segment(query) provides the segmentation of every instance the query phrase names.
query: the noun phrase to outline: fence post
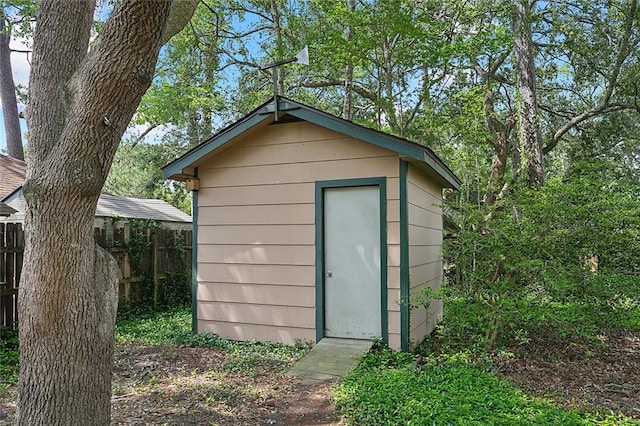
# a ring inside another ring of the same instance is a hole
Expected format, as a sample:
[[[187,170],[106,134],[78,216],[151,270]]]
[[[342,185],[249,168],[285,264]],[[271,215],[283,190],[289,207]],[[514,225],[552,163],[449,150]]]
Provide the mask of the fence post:
[[[158,270],[159,254],[159,248],[158,233],[155,228],[151,234],[153,244],[152,247],[152,257],[153,279],[153,301],[154,309],[158,309],[159,289],[159,280],[158,276],[159,274]],[[147,231],[151,232],[151,228]]]
[[[129,305],[131,301],[131,266],[129,257],[128,250],[124,250],[123,267],[124,294],[125,305]],[[126,247],[130,240],[131,233],[129,221],[125,221],[123,227],[123,241]]]

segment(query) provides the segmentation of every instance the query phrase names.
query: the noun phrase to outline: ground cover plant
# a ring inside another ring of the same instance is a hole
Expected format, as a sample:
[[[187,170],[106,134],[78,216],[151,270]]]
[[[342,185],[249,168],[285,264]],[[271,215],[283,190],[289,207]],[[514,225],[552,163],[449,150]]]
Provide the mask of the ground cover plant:
[[[637,384],[640,380],[625,370],[640,371],[640,334],[620,334],[600,335],[600,339],[568,338],[563,333],[523,336],[509,349],[505,346],[494,352],[486,352],[484,344],[473,346],[454,332],[458,328],[446,320],[415,353],[396,353],[377,345],[363,360],[355,372],[333,389],[334,384],[306,385],[283,374],[307,349],[306,345],[291,346],[229,341],[212,335],[196,335],[190,332],[190,311],[183,308],[161,313],[124,312],[119,318],[116,329],[117,345],[113,379],[112,424],[193,424],[249,425],[262,424],[528,424],[638,424],[633,408],[637,406],[638,390],[624,388],[624,382],[614,381],[615,374]],[[13,358],[3,358],[3,371],[12,371],[0,394],[0,424],[12,424],[15,409],[17,361],[17,339],[13,339]],[[465,312],[461,303],[447,303],[446,317],[464,320],[458,312]],[[462,328],[468,332],[473,327],[463,323]]]
[[[573,399],[571,395],[564,395],[560,392],[554,397],[548,394],[552,384],[550,373],[540,374],[534,369],[522,375],[523,380],[518,383],[506,374],[509,367],[509,362],[500,363],[501,357],[478,359],[469,351],[446,354],[442,352],[429,355],[403,354],[381,348],[366,355],[356,370],[349,375],[334,389],[334,400],[345,416],[349,424],[362,425],[438,425],[442,424],[511,425],[623,425],[640,424],[639,413],[633,411],[633,398],[624,415],[620,410],[614,411],[601,401],[587,401],[588,395],[583,396],[583,401]],[[541,381],[542,389],[526,388],[537,381]],[[585,371],[575,371],[576,375],[585,375]],[[621,401],[618,394],[614,399]]]
[[[421,425],[444,424],[502,424],[506,425],[523,424],[591,424],[576,410],[566,411],[545,400],[533,398],[520,391],[511,383],[501,380],[494,374],[488,374],[469,364],[456,360],[421,359],[418,365],[414,358],[383,350],[377,353],[368,354],[354,373],[345,380],[335,393],[336,403],[355,424],[402,424]]]
[[[16,383],[18,378],[18,369],[19,349],[17,332],[9,330],[7,331],[2,331],[2,337],[0,340],[0,394],[4,393],[8,387]]]

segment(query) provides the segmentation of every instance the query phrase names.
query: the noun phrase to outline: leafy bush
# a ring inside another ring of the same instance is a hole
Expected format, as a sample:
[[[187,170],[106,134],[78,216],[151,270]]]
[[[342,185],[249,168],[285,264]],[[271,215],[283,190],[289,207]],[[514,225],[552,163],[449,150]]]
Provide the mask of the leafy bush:
[[[446,241],[445,255],[458,272],[449,279],[445,309],[454,310],[457,323],[461,318],[474,340],[488,347],[514,342],[517,331],[543,326],[561,329],[569,333],[592,334],[597,327],[611,325],[627,328],[640,328],[640,280],[636,274],[640,265],[640,203],[638,198],[640,184],[618,170],[615,165],[604,162],[577,163],[564,178],[551,179],[544,187],[537,189],[518,188],[514,193],[489,209],[475,206],[458,206],[457,212],[461,227],[458,238]]]

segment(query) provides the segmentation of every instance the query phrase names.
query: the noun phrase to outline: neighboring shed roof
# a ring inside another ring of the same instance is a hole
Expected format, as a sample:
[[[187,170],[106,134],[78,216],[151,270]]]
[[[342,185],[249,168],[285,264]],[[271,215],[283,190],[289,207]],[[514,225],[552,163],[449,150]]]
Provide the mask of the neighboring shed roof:
[[[0,199],[2,199],[17,187],[21,186],[24,182],[26,174],[26,162],[0,154]]]
[[[162,200],[156,199],[145,199],[121,197],[102,193],[99,198],[96,213],[96,217],[117,217],[128,218],[149,219],[161,221],[182,222],[191,222],[191,217],[185,213]]]
[[[17,212],[18,211],[14,209],[6,204],[2,202],[0,202],[0,216],[9,216],[12,214]]]
[[[308,106],[283,97],[278,97],[278,110],[281,114],[279,119],[285,121],[287,115],[294,119],[307,121],[315,124],[375,145],[398,153],[400,157],[412,162],[426,166],[440,181],[443,186],[459,189],[461,182],[449,168],[437,156],[430,148],[386,133],[364,127]],[[164,177],[180,180],[185,180],[193,177],[195,167],[205,160],[218,149],[238,136],[258,125],[274,121],[275,113],[273,101],[268,101],[238,121],[192,149],[163,168]]]
[[[174,222],[191,223],[191,216],[174,207],[163,200],[155,199],[146,199],[122,197],[104,193],[102,193],[98,200],[95,217],[109,217],[131,219],[145,219],[156,220],[166,222]],[[24,220],[24,214],[25,202],[22,194],[21,187],[19,187],[2,200],[11,203],[15,212],[8,220],[20,222]]]

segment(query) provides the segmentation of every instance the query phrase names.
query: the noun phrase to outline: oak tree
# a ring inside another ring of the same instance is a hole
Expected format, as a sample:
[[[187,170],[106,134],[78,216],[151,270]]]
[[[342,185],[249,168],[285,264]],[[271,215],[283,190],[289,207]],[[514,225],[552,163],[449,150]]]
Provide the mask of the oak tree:
[[[57,0],[43,0],[37,15],[26,117],[29,129],[27,175],[23,190],[26,202],[24,267],[20,285],[19,313],[20,369],[17,424],[109,425],[115,315],[117,302],[117,269],[112,258],[94,246],[93,218],[98,198],[119,142],[141,99],[151,82],[161,45],[186,24],[198,0],[121,0],[116,2],[97,39],[90,40],[96,0],[65,2]]]

